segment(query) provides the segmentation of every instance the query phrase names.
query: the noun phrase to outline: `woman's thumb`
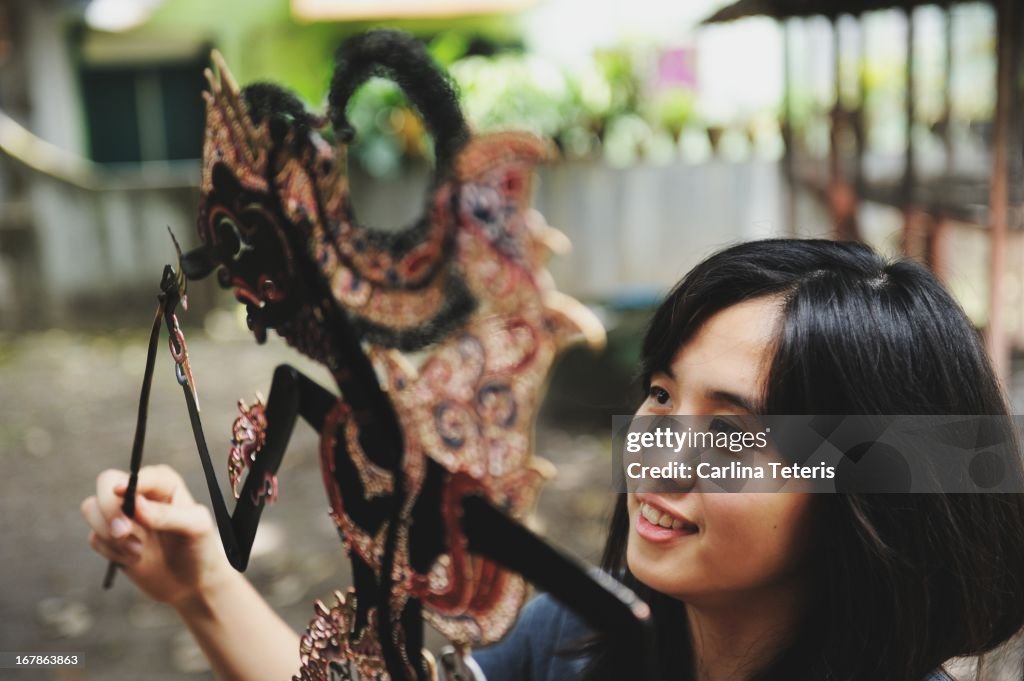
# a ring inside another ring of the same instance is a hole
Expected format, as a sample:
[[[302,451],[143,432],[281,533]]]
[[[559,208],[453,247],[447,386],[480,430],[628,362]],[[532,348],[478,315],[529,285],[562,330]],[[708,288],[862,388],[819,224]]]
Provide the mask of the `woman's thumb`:
[[[198,535],[209,531],[212,527],[212,520],[207,508],[196,503],[179,504],[156,502],[140,495],[136,499],[136,509],[135,520],[145,527],[152,530],[192,535]]]

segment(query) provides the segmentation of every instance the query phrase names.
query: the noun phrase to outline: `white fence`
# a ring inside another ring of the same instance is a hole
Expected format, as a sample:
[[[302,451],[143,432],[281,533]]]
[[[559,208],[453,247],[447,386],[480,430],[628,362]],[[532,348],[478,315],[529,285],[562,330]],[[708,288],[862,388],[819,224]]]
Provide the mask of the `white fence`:
[[[597,300],[665,290],[704,255],[729,242],[784,233],[785,187],[777,161],[713,162],[615,169],[599,163],[568,162],[541,169],[534,202],[551,224],[565,232],[573,242],[572,253],[552,258],[550,267],[561,289],[584,299]],[[83,305],[103,311],[133,300],[151,300],[163,265],[174,257],[166,226],[172,226],[185,248],[194,245],[198,168],[184,167],[145,182],[101,182],[95,186],[77,185],[24,168],[16,168],[23,181],[27,220],[0,219],[7,229],[31,230],[30,248],[6,249],[0,239],[0,327],[59,325]],[[421,170],[385,182],[353,176],[353,197],[361,219],[372,225],[403,225],[420,210],[428,177]]]

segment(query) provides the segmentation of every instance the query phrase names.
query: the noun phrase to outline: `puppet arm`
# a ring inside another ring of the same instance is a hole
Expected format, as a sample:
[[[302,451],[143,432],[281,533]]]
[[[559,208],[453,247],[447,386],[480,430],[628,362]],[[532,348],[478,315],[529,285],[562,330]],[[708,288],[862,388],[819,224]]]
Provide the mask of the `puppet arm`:
[[[222,543],[229,562],[237,571],[245,571],[259,520],[264,507],[264,499],[255,493],[265,484],[265,477],[275,475],[279,467],[296,420],[300,416],[319,433],[322,427],[325,415],[337,401],[337,397],[291,366],[281,364],[275,371],[266,409],[266,440],[251,466],[235,509],[230,515],[208,457],[203,457],[203,466]]]
[[[548,593],[578,615],[591,628],[613,642],[610,661],[615,672],[612,678],[628,678],[645,681],[656,678],[650,665],[653,658],[651,643],[653,639],[649,607],[628,589],[604,573],[585,570],[479,495],[467,495],[462,502],[462,528],[466,535],[470,552],[487,557],[519,574],[540,589]]]
[[[279,467],[296,420],[300,416],[319,433],[327,412],[338,398],[289,365],[281,365],[275,371],[266,408],[266,441],[250,469],[238,503],[230,516],[208,457],[203,462],[222,544],[231,567],[213,586],[175,604],[175,608],[209,660],[219,681],[289,680],[300,665],[298,636],[265,601],[240,571],[246,567],[264,503],[262,499],[254,503],[253,491],[263,482],[265,474],[274,475]]]

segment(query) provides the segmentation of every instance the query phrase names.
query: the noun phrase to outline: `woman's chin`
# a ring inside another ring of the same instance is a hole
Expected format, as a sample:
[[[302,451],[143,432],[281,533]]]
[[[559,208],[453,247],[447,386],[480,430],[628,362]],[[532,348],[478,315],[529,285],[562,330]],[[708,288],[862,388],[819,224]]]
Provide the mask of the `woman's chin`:
[[[686,596],[699,590],[699,583],[689,575],[681,574],[678,560],[666,560],[663,546],[647,542],[631,532],[626,553],[626,562],[630,571],[640,582],[661,593],[682,599]]]

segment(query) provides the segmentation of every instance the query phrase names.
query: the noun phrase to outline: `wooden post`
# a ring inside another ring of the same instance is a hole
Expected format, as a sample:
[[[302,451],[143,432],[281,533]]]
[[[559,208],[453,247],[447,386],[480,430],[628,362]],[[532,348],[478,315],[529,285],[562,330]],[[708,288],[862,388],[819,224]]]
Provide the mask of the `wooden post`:
[[[838,16],[831,16],[832,39],[834,55],[833,66],[833,78],[834,100],[829,118],[829,140],[828,163],[829,167],[828,190],[828,202],[833,224],[833,236],[838,240],[845,240],[849,238],[844,232],[843,218],[835,196],[838,192],[842,182],[841,175],[840,139],[842,124],[840,120],[842,113],[841,90],[841,45],[838,22]]]
[[[792,49],[789,22],[785,19],[781,19],[779,25],[782,32],[783,44],[783,72],[782,133],[784,145],[783,171],[786,184],[786,226],[789,236],[797,236],[797,220],[796,216],[797,204],[795,165],[794,134],[792,124],[792,93],[791,54]]]
[[[904,218],[904,229],[902,243],[902,248],[904,255],[911,255],[913,249],[912,244],[913,214],[912,205],[915,180],[913,131],[915,115],[914,82],[914,55],[915,45],[914,12],[913,6],[904,9],[907,23],[906,60],[906,69],[905,80],[906,84],[905,103],[906,127],[906,149],[904,173],[902,183],[900,200]]]
[[[991,180],[989,205],[990,245],[990,267],[989,312],[985,333],[986,346],[997,376],[1005,388],[1008,384],[1009,372],[1009,349],[1005,328],[1005,311],[1004,307],[1008,208],[1008,149],[1011,99],[1014,93],[1013,29],[1015,24],[1014,0],[999,0],[997,7],[997,94],[994,125]]]
[[[830,181],[837,182],[841,177],[841,166],[839,137],[842,127],[841,119],[842,115],[841,76],[841,42],[838,22],[839,16],[832,16],[831,21],[832,37],[834,54],[833,67],[833,95],[834,99],[830,121],[830,132],[829,163]]]
[[[945,72],[944,76],[945,88],[943,107],[943,128],[941,132],[946,156],[946,173],[951,176],[955,169],[954,147],[952,134],[953,120],[952,93],[954,61],[953,56],[954,23],[952,5],[945,5]]]
[[[839,23],[839,15],[832,18],[834,53],[834,103],[831,120],[829,160],[830,170],[828,193],[828,201],[833,221],[835,238],[842,241],[861,240],[857,218],[857,195],[847,176],[843,161],[843,138],[849,129],[849,118],[842,96],[842,85],[843,45]]]
[[[865,181],[863,163],[867,145],[866,130],[866,105],[868,93],[867,65],[868,45],[867,36],[862,15],[857,15],[857,24],[859,44],[858,61],[858,96],[857,109],[854,119],[854,129],[856,146],[855,185],[855,193],[858,198],[864,195]]]
[[[929,218],[928,230],[926,236],[925,250],[926,263],[929,268],[943,284],[948,284],[950,271],[949,264],[949,239],[951,231],[951,220],[947,217],[940,215],[934,218]]]

